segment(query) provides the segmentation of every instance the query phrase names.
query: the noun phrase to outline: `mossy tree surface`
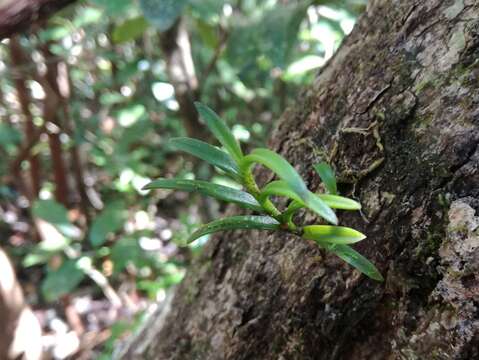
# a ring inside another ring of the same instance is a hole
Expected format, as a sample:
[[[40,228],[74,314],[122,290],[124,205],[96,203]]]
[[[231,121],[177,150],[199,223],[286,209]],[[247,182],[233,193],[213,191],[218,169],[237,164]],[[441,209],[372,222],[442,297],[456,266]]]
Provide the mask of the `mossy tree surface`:
[[[379,283],[367,279],[335,256],[300,238],[279,233],[236,231],[213,237],[167,307],[170,311],[157,314],[122,355],[126,359],[479,359],[479,71],[479,4],[474,0],[389,1],[371,0],[367,10],[335,56],[318,76],[316,82],[299,97],[295,108],[286,111],[270,143],[271,147],[287,158],[298,170],[314,191],[320,181],[311,166],[320,161],[329,161],[337,171],[340,193],[362,202],[363,214],[339,213],[340,224],[357,229],[369,238],[355,247],[379,267],[387,281]],[[271,179],[271,174],[264,170],[257,172],[261,184]],[[302,222],[313,223],[314,219],[304,214]]]

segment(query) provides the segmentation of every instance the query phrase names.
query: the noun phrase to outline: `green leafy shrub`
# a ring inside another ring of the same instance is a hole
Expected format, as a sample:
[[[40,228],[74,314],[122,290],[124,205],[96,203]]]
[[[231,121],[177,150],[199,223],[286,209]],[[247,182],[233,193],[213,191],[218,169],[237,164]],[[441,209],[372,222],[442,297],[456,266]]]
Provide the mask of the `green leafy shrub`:
[[[217,220],[202,226],[191,234],[186,242],[190,243],[204,235],[224,230],[237,229],[252,229],[285,231],[315,242],[321,247],[333,253],[372,279],[383,282],[383,278],[373,264],[353,249],[349,245],[365,239],[365,235],[352,228],[337,226],[338,220],[333,209],[350,210],[358,210],[362,207],[358,202],[338,195],[335,177],[332,169],[326,162],[313,166],[322,180],[328,193],[317,194],[310,191],[301,177],[289,162],[277,153],[267,149],[254,149],[250,154],[244,155],[240,146],[224,122],[208,107],[200,103],[196,103],[196,108],[210,130],[227,152],[199,140],[188,138],[176,138],[171,140],[172,147],[197,157],[211,164],[243,186],[244,191],[204,181],[179,179],[158,179],[148,184],[144,189],[174,189],[183,191],[196,192],[224,201],[233,203],[260,214],[235,216]],[[303,208],[309,209],[333,225],[312,225],[302,226],[294,223],[293,219],[294,213]],[[273,171],[280,179],[269,183],[260,189],[255,180],[252,170],[255,163],[263,165]],[[291,199],[290,204],[281,212],[268,197],[281,196]]]

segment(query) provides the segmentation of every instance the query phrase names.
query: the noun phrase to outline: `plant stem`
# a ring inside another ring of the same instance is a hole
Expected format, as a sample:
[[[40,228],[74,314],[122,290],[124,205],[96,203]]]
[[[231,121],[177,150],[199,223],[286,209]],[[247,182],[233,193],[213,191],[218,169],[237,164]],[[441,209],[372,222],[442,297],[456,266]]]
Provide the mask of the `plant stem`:
[[[260,196],[260,190],[255,180],[252,171],[251,164],[240,169],[242,178],[243,180],[243,184],[248,192],[253,195],[267,213],[272,216],[276,218],[280,217],[281,213],[274,205],[271,201],[267,199],[263,200]]]
[[[283,216],[286,215],[279,210],[278,210],[272,202],[268,198],[264,198],[260,196],[261,192],[255,180],[254,176],[252,172],[252,164],[240,164],[240,173],[245,189],[258,201],[265,211],[267,213],[278,221],[285,226],[284,230],[285,230],[295,233],[299,232],[297,226],[293,223],[292,218],[292,214],[288,217]]]

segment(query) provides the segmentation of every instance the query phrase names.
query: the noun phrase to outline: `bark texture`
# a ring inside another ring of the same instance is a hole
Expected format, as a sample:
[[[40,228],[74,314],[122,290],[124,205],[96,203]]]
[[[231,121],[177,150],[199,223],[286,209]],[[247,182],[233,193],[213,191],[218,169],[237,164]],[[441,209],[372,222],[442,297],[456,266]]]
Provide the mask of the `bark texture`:
[[[300,96],[295,107],[285,113],[270,144],[293,164],[315,191],[320,179],[312,172],[312,164],[321,160],[330,161],[336,169],[341,193],[357,199],[364,205],[362,213],[340,213],[341,225],[354,227],[369,236],[355,247],[375,263],[386,278],[385,283],[377,283],[366,278],[333,255],[326,253],[310,242],[280,233],[241,231],[224,233],[212,239],[177,291],[168,311],[157,314],[123,354],[123,359],[369,359],[479,359],[479,6],[479,2],[472,0],[387,1],[371,0],[367,10],[335,56],[318,76],[314,85]],[[266,170],[257,174],[263,182],[272,178]],[[301,214],[303,222],[313,222],[311,215]]]

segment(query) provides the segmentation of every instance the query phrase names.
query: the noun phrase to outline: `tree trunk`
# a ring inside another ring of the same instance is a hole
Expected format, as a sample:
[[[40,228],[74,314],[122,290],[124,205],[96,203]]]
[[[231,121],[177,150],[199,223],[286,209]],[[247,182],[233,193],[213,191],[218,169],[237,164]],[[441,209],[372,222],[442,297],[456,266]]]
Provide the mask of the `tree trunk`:
[[[166,60],[166,68],[169,80],[175,89],[175,97],[179,105],[179,112],[182,118],[184,127],[188,136],[203,139],[208,139],[204,126],[200,122],[194,103],[199,97],[199,86],[192,57],[190,40],[185,25],[180,18],[172,27],[165,32],[160,34],[160,45],[164,56]]]
[[[26,78],[25,74],[19,73],[14,80],[15,86],[17,91],[17,95],[24,118],[24,130],[25,138],[27,143],[33,142],[35,138],[36,128],[33,121],[33,117],[30,108],[30,103],[31,101],[29,91],[26,84]],[[41,170],[40,159],[38,155],[30,155],[28,159],[30,167],[30,179],[32,198],[36,199],[41,189]],[[10,39],[10,54],[12,62],[16,66],[28,66],[29,60],[24,51],[17,36],[15,36]]]
[[[74,2],[76,0],[0,0],[0,40],[13,34],[17,34],[26,29],[34,23],[39,20],[47,17],[66,6]]]
[[[123,359],[393,359],[479,359],[479,214],[479,133],[479,2],[472,0],[387,1],[372,0],[354,30],[311,87],[300,96],[295,107],[285,113],[271,141],[271,147],[286,157],[300,172],[315,191],[320,180],[312,170],[312,164],[322,160],[330,161],[337,173],[340,193],[360,200],[363,205],[362,213],[339,213],[340,224],[358,229],[369,237],[355,247],[377,265],[386,279],[385,283],[377,283],[361,275],[335,256],[319,249],[315,244],[287,234],[246,231],[227,232],[213,237],[178,289],[167,311],[157,314],[123,353]],[[257,176],[263,181],[272,179],[268,172],[260,171]],[[302,215],[304,223],[313,220],[306,215]]]
[[[59,66],[59,62],[49,50],[49,46],[46,44],[42,47],[42,51],[45,58],[45,65],[46,70],[43,81],[45,94],[44,105],[44,119],[46,123],[51,123],[52,127],[48,134],[49,144],[52,163],[53,176],[55,187],[55,199],[67,208],[70,204],[69,187],[63,148],[60,135],[63,131],[64,123],[68,119],[61,119],[60,114],[60,108],[56,107],[61,105],[62,101],[61,86],[65,87],[65,84],[59,83],[67,81],[64,77],[60,75]]]

